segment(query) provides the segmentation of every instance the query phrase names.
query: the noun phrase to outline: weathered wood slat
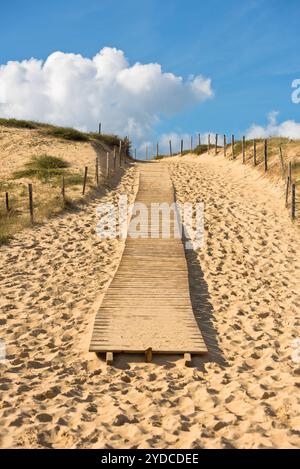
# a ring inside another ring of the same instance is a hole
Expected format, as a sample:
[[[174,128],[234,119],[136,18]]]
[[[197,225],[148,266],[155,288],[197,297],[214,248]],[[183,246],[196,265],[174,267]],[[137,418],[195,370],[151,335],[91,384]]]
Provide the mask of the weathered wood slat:
[[[154,353],[174,354],[175,353],[184,354],[184,363],[191,364],[191,354],[204,354],[207,350],[193,313],[190,299],[187,266],[182,241],[174,236],[174,216],[171,210],[170,223],[170,238],[163,239],[164,230],[161,225],[161,218],[157,219],[152,227],[149,225],[150,216],[140,216],[138,228],[145,234],[155,234],[156,238],[146,237],[132,238],[130,229],[119,268],[108,289],[96,317],[90,347],[90,351],[110,353],[144,353],[147,361],[151,361]],[[140,184],[136,202],[145,203],[150,210],[152,203],[174,203],[173,188],[166,165],[157,162],[139,164],[140,174]],[[107,355],[108,362],[112,363],[112,355]]]

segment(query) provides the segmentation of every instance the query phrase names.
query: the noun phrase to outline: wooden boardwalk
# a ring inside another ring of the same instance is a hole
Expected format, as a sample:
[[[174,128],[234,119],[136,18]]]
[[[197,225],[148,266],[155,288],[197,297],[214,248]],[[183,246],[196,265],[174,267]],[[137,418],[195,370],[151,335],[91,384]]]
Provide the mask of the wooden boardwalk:
[[[205,353],[207,350],[193,314],[189,293],[188,274],[183,244],[181,239],[175,238],[171,227],[172,236],[168,239],[161,239],[161,228],[159,223],[151,227],[159,238],[142,238],[134,239],[128,236],[122,258],[118,270],[107,291],[96,317],[89,351],[110,353],[106,356],[111,361],[113,352],[136,353],[145,353],[148,349],[148,358],[151,359],[151,353],[196,354]],[[166,164],[154,162],[150,163],[139,163],[140,181],[136,201],[150,207],[152,203],[174,203],[174,192]],[[141,225],[145,226],[146,233],[151,231],[147,226],[148,219],[144,218]]]

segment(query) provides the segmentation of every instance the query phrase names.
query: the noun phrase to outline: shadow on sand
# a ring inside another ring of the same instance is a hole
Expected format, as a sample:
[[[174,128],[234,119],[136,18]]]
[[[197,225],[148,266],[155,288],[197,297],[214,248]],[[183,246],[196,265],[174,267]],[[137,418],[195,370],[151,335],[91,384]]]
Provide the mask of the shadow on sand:
[[[204,364],[210,362],[216,363],[222,367],[226,367],[227,363],[218,344],[217,333],[213,325],[213,316],[214,312],[213,307],[210,301],[210,297],[207,284],[204,278],[204,274],[195,251],[191,250],[185,250],[188,269],[189,285],[191,301],[194,315],[208,350],[208,353],[201,355],[192,357],[192,362],[191,366],[204,371]],[[145,357],[141,354],[125,354],[114,354],[114,358],[113,367],[121,369],[128,369],[131,364],[145,363]],[[152,363],[170,369],[176,367],[176,362],[183,359],[182,355],[173,355],[153,354]],[[103,354],[98,354],[99,358],[102,362],[105,358]]]
[[[191,249],[185,250],[185,255],[187,263],[188,271],[189,288],[192,307],[197,324],[205,342],[208,352],[202,355],[193,355],[191,366],[204,371],[204,363],[215,363],[222,367],[226,367],[227,363],[218,344],[217,333],[213,324],[214,310],[211,302],[207,284],[204,278],[204,274],[195,251]],[[123,353],[114,355],[113,367],[127,370],[132,363],[145,363],[145,357],[141,354],[133,354]],[[183,355],[153,354],[152,363],[169,368],[174,368],[180,359],[183,361]],[[98,358],[102,361],[105,359],[104,354],[98,354]],[[139,163],[149,164],[149,162],[139,161]],[[176,193],[174,189],[174,197],[176,202]],[[186,239],[181,240],[185,244]]]

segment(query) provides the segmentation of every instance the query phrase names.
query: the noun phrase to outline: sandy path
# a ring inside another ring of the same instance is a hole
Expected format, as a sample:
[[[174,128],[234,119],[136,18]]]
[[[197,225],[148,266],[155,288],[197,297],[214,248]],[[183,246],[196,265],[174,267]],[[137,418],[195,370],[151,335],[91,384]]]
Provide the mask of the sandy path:
[[[192,301],[210,352],[206,359],[196,359],[193,368],[184,368],[179,357],[157,358],[150,364],[145,364],[142,357],[118,357],[114,367],[106,367],[101,360],[86,352],[88,335],[99,292],[105,288],[119,260],[122,246],[116,241],[98,241],[94,234],[96,201],[85,207],[82,211],[53,220],[43,227],[19,235],[10,247],[1,248],[1,336],[6,338],[9,356],[6,365],[0,365],[0,446],[5,447],[163,447],[239,447],[300,447],[299,391],[300,364],[291,358],[292,344],[299,332],[299,304],[297,311],[296,229],[292,227],[276,191],[265,182],[255,181],[250,169],[212,157],[186,157],[169,162],[178,200],[204,201],[206,209],[206,248],[188,255],[192,287]],[[116,199],[121,190],[133,193],[134,176],[128,173],[120,189],[106,195],[107,200]]]

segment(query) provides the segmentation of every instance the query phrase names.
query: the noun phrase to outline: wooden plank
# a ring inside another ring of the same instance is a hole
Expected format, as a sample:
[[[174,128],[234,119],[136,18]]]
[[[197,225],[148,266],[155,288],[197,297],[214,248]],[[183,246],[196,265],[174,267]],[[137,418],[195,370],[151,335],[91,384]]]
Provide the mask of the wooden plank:
[[[162,230],[157,221],[153,230],[158,238],[132,238],[129,232],[120,264],[96,315],[90,349],[97,352],[130,353],[144,353],[148,361],[152,361],[152,353],[204,354],[207,350],[193,313],[190,297],[187,266],[182,239],[176,238],[172,230],[170,238],[162,239]],[[140,183],[136,202],[146,202],[149,208],[153,201],[160,202],[174,203],[174,191],[166,165],[160,162],[150,162],[137,165],[140,171]],[[141,223],[147,234],[152,232],[148,227],[149,215],[141,218]]]
[[[113,353],[111,352],[107,352],[106,355],[106,361],[107,365],[112,365],[113,361]]]
[[[146,360],[149,364],[152,360],[152,349],[150,346],[146,351],[145,353],[146,357]]]
[[[189,353],[185,353],[184,356],[184,362],[185,366],[191,366],[192,361],[191,358],[191,354]]]

